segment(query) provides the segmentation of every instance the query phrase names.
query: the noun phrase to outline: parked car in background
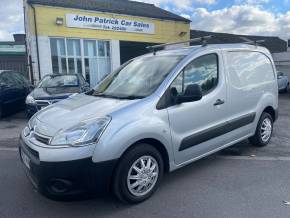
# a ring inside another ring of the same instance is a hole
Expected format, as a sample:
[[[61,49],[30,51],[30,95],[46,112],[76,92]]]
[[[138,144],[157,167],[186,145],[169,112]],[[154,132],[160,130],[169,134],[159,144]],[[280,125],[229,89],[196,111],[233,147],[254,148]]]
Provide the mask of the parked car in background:
[[[277,72],[278,87],[280,92],[288,92],[289,88],[289,79],[287,75],[286,75],[282,72]]]
[[[28,94],[33,88],[33,87],[29,81],[27,80],[23,74],[17,72],[6,70],[0,70],[0,118],[3,116],[12,114],[21,110],[25,108],[25,99]]]
[[[47,75],[43,78],[32,92],[27,96],[26,101],[26,112],[28,117],[31,117],[35,113],[43,108],[67,98],[73,94],[85,92],[89,90],[89,84],[85,80],[82,75],[78,74],[54,74],[52,75]]]

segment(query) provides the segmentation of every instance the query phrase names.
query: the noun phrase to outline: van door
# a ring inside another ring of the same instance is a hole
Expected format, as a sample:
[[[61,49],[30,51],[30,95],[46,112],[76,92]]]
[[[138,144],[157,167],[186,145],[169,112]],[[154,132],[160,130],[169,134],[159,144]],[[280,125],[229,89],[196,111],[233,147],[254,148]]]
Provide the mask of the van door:
[[[170,86],[171,90],[176,89],[178,94],[182,94],[188,85],[193,84],[198,84],[202,87],[203,96],[201,100],[193,102],[184,103],[172,106],[168,108],[169,119],[171,128],[172,141],[174,146],[175,164],[180,164],[200,156],[225,144],[227,141],[223,136],[223,127],[227,122],[227,89],[223,66],[221,53],[217,52],[215,53],[206,54],[192,60],[181,72]]]
[[[259,110],[258,105],[262,103],[261,100],[266,90],[267,91],[272,90],[271,93],[275,93],[275,86],[272,85],[275,81],[275,74],[270,60],[267,56],[260,52],[254,51],[235,51],[223,51],[223,55],[225,56],[226,70],[228,77],[228,103],[232,106],[228,114],[229,120],[238,127],[232,133],[230,137],[234,140],[247,136],[254,133],[256,128],[254,121],[259,119],[260,114],[256,114]]]

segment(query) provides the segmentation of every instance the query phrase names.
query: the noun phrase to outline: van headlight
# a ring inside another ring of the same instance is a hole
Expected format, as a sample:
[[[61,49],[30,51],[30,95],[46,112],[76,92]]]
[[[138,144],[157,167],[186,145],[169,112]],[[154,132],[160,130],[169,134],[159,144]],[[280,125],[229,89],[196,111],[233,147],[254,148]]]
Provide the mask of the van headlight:
[[[26,98],[26,99],[25,103],[28,104],[35,104],[36,103],[34,98],[30,95],[29,94]]]
[[[34,114],[30,119],[28,122],[28,126],[30,130],[33,130],[36,124],[37,119],[36,118],[36,114]]]
[[[68,129],[59,131],[50,141],[50,145],[57,145],[57,146],[61,145],[82,146],[93,142],[97,142],[102,133],[105,129],[109,123],[111,119],[110,117],[103,117],[105,118],[100,118],[87,120],[83,121],[77,125],[74,126]]]
[[[24,128],[22,132],[25,137],[28,137],[26,136],[30,135],[31,131],[34,131],[34,127],[36,126],[36,120],[37,122],[36,118],[36,114],[34,114],[30,119],[28,122],[27,126]]]

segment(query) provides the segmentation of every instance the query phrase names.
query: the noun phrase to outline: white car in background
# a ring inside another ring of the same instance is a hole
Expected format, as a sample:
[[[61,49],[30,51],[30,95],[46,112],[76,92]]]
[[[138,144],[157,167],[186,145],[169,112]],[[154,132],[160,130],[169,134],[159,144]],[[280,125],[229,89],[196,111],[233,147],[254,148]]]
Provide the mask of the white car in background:
[[[284,72],[277,72],[277,76],[278,84],[279,91],[284,92],[288,92],[289,88],[289,81],[288,76],[283,73]]]

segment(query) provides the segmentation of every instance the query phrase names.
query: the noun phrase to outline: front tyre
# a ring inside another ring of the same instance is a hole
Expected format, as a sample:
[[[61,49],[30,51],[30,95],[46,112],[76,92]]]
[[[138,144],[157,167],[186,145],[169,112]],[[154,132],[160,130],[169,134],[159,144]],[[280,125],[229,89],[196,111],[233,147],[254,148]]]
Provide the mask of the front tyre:
[[[139,144],[134,147],[127,152],[125,154],[121,159],[116,169],[113,184],[113,190],[118,199],[124,202],[133,203],[139,203],[149,198],[156,190],[162,179],[164,170],[164,165],[162,157],[157,149],[152,146],[148,144]]]
[[[273,131],[273,120],[272,116],[268,113],[267,112],[263,112],[259,121],[258,124],[255,134],[255,135],[250,138],[249,139],[252,145],[259,147],[262,147],[267,145],[271,139]]]

